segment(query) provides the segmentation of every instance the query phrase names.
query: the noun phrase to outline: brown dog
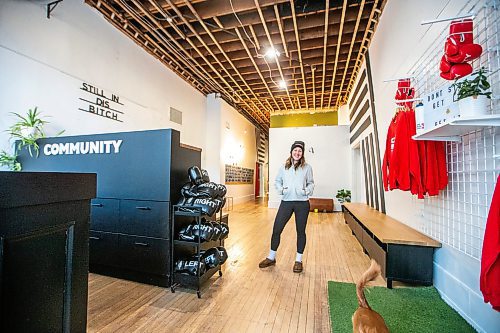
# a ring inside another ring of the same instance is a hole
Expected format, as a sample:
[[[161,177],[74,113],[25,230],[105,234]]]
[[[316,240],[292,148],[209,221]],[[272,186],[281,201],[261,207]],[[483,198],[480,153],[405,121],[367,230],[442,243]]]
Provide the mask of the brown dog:
[[[359,306],[353,315],[352,319],[353,325],[353,333],[388,333],[389,331],[382,316],[370,308],[365,297],[364,290],[365,285],[370,281],[375,279],[381,272],[380,266],[372,259],[371,264],[367,271],[362,276],[356,285],[357,298]]]

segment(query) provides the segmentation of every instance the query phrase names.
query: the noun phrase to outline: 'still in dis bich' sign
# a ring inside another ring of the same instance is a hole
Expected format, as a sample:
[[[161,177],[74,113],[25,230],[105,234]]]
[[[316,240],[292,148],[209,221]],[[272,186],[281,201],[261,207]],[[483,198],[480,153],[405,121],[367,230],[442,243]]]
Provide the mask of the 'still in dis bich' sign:
[[[81,88],[83,96],[78,99],[84,103],[82,107],[78,107],[80,111],[88,112],[114,121],[124,122],[118,118],[124,113],[118,109],[122,108],[124,104],[120,102],[119,96],[107,93],[104,90],[84,82],[83,82]]]

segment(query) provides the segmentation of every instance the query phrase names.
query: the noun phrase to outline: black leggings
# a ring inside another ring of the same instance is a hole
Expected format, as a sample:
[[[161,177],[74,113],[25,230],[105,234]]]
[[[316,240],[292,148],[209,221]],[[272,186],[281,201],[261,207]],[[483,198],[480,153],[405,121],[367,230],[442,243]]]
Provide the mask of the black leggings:
[[[309,201],[281,201],[274,223],[272,236],[271,239],[271,250],[277,251],[280,243],[280,237],[283,230],[293,213],[295,213],[296,228],[297,236],[297,252],[301,254],[304,252],[306,241],[306,226],[310,208]]]

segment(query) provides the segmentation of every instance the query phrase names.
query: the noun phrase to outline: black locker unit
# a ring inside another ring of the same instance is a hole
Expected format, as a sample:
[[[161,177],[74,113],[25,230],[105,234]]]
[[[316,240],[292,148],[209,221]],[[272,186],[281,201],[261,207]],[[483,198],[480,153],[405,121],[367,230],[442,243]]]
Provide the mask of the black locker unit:
[[[96,174],[38,173],[0,172],[0,332],[41,332],[72,332],[77,333],[86,332],[87,314],[88,272],[88,240],[90,213],[90,200],[96,196]]]
[[[168,286],[170,275],[170,246],[171,206],[179,201],[181,186],[188,181],[187,170],[190,166],[201,164],[201,151],[180,146],[180,133],[172,129],[155,130],[50,138],[39,140],[40,152],[38,158],[31,157],[25,149],[19,155],[24,171],[58,171],[97,172],[97,198],[92,201],[92,210],[90,230],[90,270],[94,272],[162,286]]]

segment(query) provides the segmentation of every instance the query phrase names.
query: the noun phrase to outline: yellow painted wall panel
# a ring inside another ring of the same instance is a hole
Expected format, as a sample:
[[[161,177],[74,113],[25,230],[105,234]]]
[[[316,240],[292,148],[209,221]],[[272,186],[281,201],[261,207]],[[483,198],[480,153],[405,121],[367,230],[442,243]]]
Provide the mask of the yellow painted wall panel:
[[[318,113],[307,113],[284,115],[277,115],[271,116],[270,121],[270,128],[293,127],[300,127],[323,126],[331,126],[338,125],[338,112],[320,112]]]

